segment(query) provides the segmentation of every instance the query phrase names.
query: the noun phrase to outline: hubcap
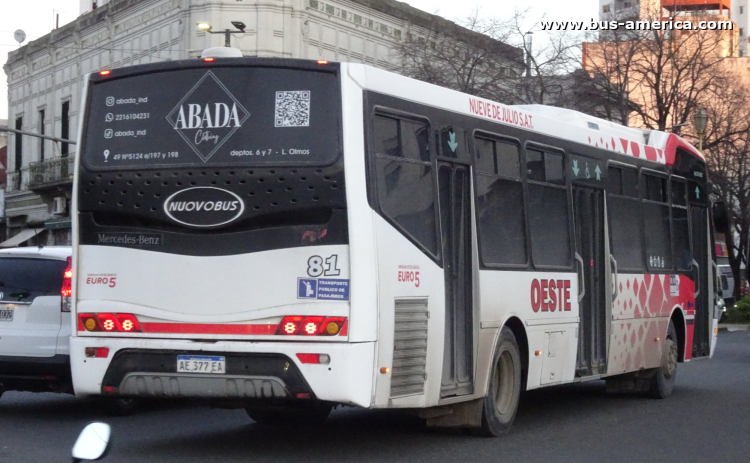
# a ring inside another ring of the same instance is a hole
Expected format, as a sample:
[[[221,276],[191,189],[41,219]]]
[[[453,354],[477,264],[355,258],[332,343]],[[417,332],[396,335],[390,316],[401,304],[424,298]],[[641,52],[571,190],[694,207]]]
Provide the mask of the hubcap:
[[[514,365],[512,355],[507,351],[503,351],[500,355],[495,372],[495,392],[494,396],[495,408],[500,415],[504,415],[508,413],[512,403],[514,384]]]
[[[671,338],[667,338],[666,347],[666,354],[663,359],[663,363],[662,368],[666,379],[670,379],[675,373],[677,368],[678,358],[678,352],[677,345]]]

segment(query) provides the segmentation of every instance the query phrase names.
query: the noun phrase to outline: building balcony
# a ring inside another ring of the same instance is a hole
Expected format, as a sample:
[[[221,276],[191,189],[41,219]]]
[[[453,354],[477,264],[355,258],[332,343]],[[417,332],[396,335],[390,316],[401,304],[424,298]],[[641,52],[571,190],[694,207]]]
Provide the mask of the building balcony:
[[[730,13],[731,7],[731,0],[661,0],[661,7],[667,9],[671,12],[674,11],[719,11],[723,16],[725,9],[727,17]]]
[[[29,167],[28,189],[38,192],[57,188],[62,186],[71,185],[74,169],[74,156],[56,157],[46,160],[30,164]]]
[[[66,187],[72,184],[72,177],[74,169],[74,156],[67,157],[57,157],[34,163],[18,171],[7,172],[7,178],[6,193],[10,194],[31,191],[38,193],[56,189],[60,187]]]

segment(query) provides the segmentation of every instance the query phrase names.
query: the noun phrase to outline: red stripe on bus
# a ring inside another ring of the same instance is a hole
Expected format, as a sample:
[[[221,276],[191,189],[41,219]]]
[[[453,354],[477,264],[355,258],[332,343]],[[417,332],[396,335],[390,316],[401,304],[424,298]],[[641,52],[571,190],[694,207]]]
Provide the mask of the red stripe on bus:
[[[214,334],[237,335],[274,335],[278,325],[272,324],[207,324],[185,323],[165,323],[141,322],[142,332],[149,333],[197,334]]]

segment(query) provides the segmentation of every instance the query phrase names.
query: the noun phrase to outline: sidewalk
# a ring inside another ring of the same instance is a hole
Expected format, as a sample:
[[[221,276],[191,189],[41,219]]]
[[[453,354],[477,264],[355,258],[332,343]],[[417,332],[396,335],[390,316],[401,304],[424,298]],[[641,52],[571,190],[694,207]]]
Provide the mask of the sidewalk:
[[[735,331],[744,331],[749,329],[750,325],[746,324],[719,324],[718,329],[719,332],[726,331],[732,332]]]

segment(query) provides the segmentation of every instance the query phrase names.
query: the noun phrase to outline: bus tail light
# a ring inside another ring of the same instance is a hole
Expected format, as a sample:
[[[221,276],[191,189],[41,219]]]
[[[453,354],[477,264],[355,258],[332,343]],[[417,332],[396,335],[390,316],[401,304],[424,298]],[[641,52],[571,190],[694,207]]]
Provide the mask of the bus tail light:
[[[333,336],[343,334],[343,329],[346,324],[347,318],[343,317],[305,316],[287,316],[282,319],[276,330],[276,335],[326,336]]]
[[[121,314],[119,313],[116,315],[120,323],[123,332],[140,332],[141,328],[136,317],[131,314]]]
[[[105,332],[116,332],[121,331],[121,327],[119,322],[115,315],[110,313],[101,313],[97,315],[101,323],[101,326]]]
[[[347,319],[344,317],[327,317],[320,327],[318,335],[329,336],[333,336],[338,335],[341,331]]]
[[[72,258],[68,256],[67,260],[68,266],[64,272],[63,281],[61,289],[61,312],[71,312],[72,281],[72,277],[73,273],[72,268]]]
[[[306,317],[302,324],[303,330],[301,334],[313,336],[319,333],[322,324],[326,317],[318,316],[313,316],[311,317]]]
[[[276,333],[278,335],[293,335],[297,334],[301,331],[300,328],[304,317],[300,316],[286,316],[278,326]]]
[[[103,332],[141,332],[142,330],[137,318],[131,314],[125,314],[101,313],[97,314],[87,313],[81,313],[79,316],[78,331]]]

